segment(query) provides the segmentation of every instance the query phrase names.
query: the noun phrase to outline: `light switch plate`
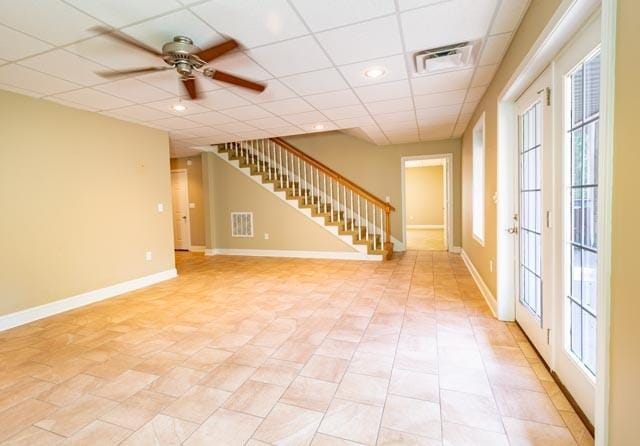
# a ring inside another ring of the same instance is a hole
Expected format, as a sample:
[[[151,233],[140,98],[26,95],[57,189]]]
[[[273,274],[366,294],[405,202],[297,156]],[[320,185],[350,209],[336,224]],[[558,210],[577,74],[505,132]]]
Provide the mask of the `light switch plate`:
[[[162,213],[164,211],[164,207],[163,203],[158,203],[157,205],[157,209],[159,213]]]
[[[193,165],[192,164],[192,160],[187,160],[187,163],[185,163],[189,166]]]
[[[152,251],[147,251],[145,254],[145,259],[148,261],[152,260]]]
[[[189,203],[189,208],[193,209],[194,208],[196,207],[195,203]]]

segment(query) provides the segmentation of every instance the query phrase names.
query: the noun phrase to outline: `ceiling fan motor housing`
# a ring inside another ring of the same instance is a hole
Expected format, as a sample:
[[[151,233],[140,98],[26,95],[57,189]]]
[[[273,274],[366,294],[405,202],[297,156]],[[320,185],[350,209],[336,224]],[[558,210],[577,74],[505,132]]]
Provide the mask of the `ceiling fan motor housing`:
[[[199,69],[206,63],[194,55],[201,49],[194,45],[192,40],[187,37],[181,36],[177,36],[172,40],[174,41],[164,44],[162,49],[163,59],[168,65],[175,66],[178,72],[184,76],[189,76],[194,68]]]

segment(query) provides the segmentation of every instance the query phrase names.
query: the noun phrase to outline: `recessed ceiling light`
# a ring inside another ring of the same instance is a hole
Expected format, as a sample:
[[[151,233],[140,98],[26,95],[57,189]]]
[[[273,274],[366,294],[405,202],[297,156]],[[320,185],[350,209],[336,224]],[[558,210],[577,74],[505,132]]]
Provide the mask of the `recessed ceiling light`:
[[[172,105],[173,110],[179,112],[185,111],[187,108],[186,106],[180,103],[179,103]]]
[[[374,79],[382,77],[386,74],[386,70],[382,67],[376,66],[375,67],[371,67],[366,69],[364,72],[364,76],[368,78]]]
[[[322,130],[324,129],[324,125],[322,124],[317,124],[313,126],[313,129],[316,130]]]

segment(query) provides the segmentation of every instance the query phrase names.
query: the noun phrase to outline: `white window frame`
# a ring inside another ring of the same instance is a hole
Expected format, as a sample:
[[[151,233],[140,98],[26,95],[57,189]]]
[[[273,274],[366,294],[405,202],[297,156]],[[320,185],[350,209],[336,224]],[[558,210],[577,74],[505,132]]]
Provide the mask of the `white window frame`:
[[[472,138],[472,233],[473,237],[483,248],[485,244],[485,162],[486,153],[485,144],[486,139],[485,132],[485,112],[481,116],[473,127]],[[481,131],[481,143],[479,143],[477,136]]]

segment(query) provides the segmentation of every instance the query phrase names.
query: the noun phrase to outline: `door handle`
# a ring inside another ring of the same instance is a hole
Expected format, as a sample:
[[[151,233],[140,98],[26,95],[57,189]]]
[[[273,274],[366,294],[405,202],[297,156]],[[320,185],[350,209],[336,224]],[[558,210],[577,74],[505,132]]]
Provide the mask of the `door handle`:
[[[517,226],[513,226],[513,227],[507,229],[506,231],[510,234],[517,234],[518,232],[518,228]]]
[[[180,217],[185,220],[188,218],[185,216]]]

